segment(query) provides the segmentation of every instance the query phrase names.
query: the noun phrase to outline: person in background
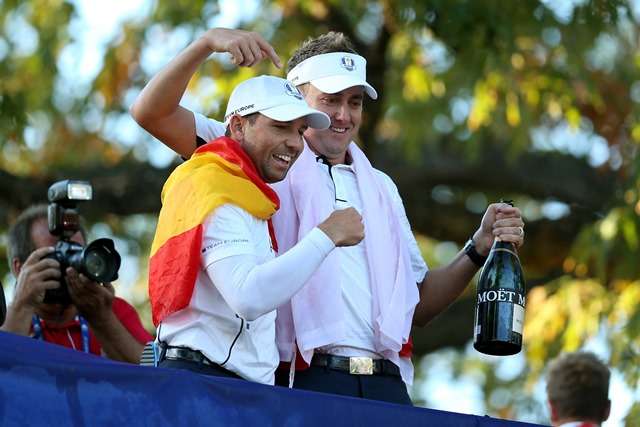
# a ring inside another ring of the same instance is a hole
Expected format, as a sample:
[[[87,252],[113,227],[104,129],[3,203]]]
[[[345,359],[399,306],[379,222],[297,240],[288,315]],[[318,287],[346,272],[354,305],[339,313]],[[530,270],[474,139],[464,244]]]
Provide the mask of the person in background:
[[[154,338],[145,330],[135,309],[123,299],[115,296],[115,291],[111,283],[95,283],[69,266],[65,272],[71,301],[71,305],[44,303],[45,291],[60,287],[61,271],[59,261],[46,257],[52,253],[59,238],[48,232],[47,205],[35,205],[20,214],[8,232],[8,258],[10,269],[16,279],[14,297],[7,311],[6,319],[0,330],[39,339],[88,353],[105,356],[114,360],[132,363],[138,363],[145,344]],[[70,240],[84,246],[86,242],[85,232],[82,227]]]
[[[608,396],[610,369],[591,352],[576,352],[561,355],[551,362],[548,371],[546,388],[552,426],[559,427],[598,427],[609,418],[611,402]]]

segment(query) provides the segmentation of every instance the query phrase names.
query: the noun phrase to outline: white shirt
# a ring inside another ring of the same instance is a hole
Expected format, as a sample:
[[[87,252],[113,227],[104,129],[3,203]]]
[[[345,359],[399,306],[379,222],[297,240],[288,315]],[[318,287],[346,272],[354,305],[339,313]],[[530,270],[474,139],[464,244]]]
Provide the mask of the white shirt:
[[[375,350],[372,309],[373,299],[364,242],[351,247],[342,247],[336,248],[340,253],[341,275],[347,279],[342,282],[349,285],[343,286],[342,294],[345,305],[345,339],[317,350],[321,352],[344,356],[367,356],[377,358],[382,358]],[[318,160],[317,164],[323,171],[322,175],[325,179],[323,185],[327,185],[335,198],[335,205],[338,209],[352,206],[362,214],[362,202],[353,168],[349,165],[335,165],[330,167]],[[389,176],[376,169],[376,173],[383,177],[386,189],[392,200],[403,214],[400,220],[409,248],[412,268],[416,283],[422,282],[428,270],[412,232],[397,188]],[[223,124],[194,112],[197,136],[208,142],[224,134],[226,129]]]
[[[179,346],[201,351],[208,359],[248,380],[269,384],[274,384],[274,373],[279,363],[279,356],[275,341],[275,328],[276,308],[291,298],[304,284],[334,246],[333,242],[323,232],[316,228],[290,250],[276,259],[271,244],[267,222],[254,217],[239,207],[229,204],[218,207],[204,222],[201,256],[201,269],[198,274],[193,294],[188,307],[168,316],[159,327],[158,339],[165,342],[170,346]]]

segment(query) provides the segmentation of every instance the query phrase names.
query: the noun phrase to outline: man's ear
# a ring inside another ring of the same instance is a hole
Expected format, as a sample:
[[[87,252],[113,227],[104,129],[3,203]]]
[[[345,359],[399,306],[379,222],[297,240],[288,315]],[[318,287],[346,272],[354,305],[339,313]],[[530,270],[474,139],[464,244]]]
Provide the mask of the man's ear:
[[[17,257],[14,257],[12,260],[11,265],[11,269],[14,276],[17,277],[19,274],[22,267],[22,263],[20,261]]]
[[[234,114],[231,119],[228,126],[231,138],[240,143],[242,143],[244,139],[244,124],[245,120],[240,116]]]

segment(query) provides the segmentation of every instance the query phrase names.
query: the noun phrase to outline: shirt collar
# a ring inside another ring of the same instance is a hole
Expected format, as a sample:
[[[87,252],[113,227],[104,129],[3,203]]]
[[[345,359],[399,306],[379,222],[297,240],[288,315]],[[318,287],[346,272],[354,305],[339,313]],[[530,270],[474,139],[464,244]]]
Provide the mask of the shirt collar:
[[[335,167],[353,172],[355,173],[355,171],[352,163],[348,164],[342,164],[342,163],[334,165],[331,165],[326,157],[322,155],[316,155],[316,161],[317,163],[325,166],[329,169]]]

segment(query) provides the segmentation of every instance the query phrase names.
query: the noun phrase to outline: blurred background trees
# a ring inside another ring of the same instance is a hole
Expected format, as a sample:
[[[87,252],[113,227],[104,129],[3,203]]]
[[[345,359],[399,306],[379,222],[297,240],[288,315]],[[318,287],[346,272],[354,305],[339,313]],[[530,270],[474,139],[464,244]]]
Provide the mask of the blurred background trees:
[[[547,418],[541,403],[541,378],[547,361],[558,353],[585,347],[596,349],[615,369],[623,391],[628,425],[640,425],[639,389],[640,303],[639,245],[640,185],[638,148],[640,143],[640,1],[377,0],[174,1],[106,2],[48,0],[0,1],[0,6],[0,152],[0,252],[5,251],[6,227],[28,204],[45,201],[47,187],[58,178],[90,179],[95,188],[95,200],[81,207],[95,236],[113,235],[126,258],[119,290],[148,315],[146,299],[146,263],[163,181],[179,159],[137,127],[128,116],[127,109],[149,78],[205,29],[222,24],[256,30],[272,42],[285,62],[302,40],[332,30],[345,32],[368,61],[368,77],[381,96],[377,102],[367,102],[359,141],[375,165],[395,178],[430,267],[447,262],[473,232],[487,203],[503,198],[513,199],[526,218],[526,243],[521,252],[528,283],[524,355],[506,360],[482,357],[470,349],[474,308],[473,288],[426,328],[414,331],[417,357],[425,355],[412,396],[427,406],[456,409],[442,404],[447,395],[437,380],[470,392],[478,403],[465,410],[524,420],[543,421]],[[221,119],[228,94],[236,83],[258,73],[284,74],[266,62],[253,69],[236,69],[225,55],[217,55],[203,65],[191,83],[184,103],[193,109]],[[4,280],[9,295],[13,280]],[[0,277],[8,275],[3,262]]]

